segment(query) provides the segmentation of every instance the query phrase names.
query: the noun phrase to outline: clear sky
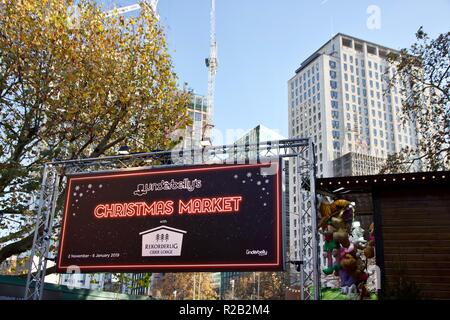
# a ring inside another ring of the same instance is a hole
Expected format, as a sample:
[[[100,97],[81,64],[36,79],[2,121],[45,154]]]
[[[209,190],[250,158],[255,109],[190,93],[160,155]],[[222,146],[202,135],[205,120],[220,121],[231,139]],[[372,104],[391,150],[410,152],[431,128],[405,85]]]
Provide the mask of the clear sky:
[[[450,30],[450,0],[419,1],[415,0],[224,0],[216,0],[217,14],[217,34],[219,65],[216,86],[215,112],[214,119],[216,127],[224,132],[228,129],[249,129],[258,124],[262,124],[281,133],[286,136],[288,126],[287,83],[301,63],[305,59],[334,35],[340,32],[396,49],[407,47],[414,41],[414,34],[422,24],[431,37]],[[209,20],[210,0],[159,0],[158,9],[160,20],[166,31],[170,51],[181,86],[185,81],[197,93],[207,95],[207,69],[203,61],[209,55]],[[373,12],[367,13],[371,6],[378,6],[380,14],[379,28],[368,28],[367,21]],[[138,2],[133,0],[116,0],[117,7]],[[105,4],[111,6],[115,1],[104,0]]]

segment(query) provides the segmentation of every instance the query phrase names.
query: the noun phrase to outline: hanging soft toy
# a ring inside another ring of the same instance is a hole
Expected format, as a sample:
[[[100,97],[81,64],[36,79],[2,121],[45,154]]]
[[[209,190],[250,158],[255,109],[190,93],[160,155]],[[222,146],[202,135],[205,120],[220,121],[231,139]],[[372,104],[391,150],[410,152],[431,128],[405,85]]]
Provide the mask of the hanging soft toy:
[[[364,250],[364,254],[368,260],[374,257],[375,255],[375,244],[374,227],[374,223],[371,223],[370,227],[369,228],[370,235],[369,237],[369,241],[365,249]]]
[[[329,199],[326,200],[328,201],[323,200],[320,205],[319,207],[319,211],[321,214],[321,219],[319,223],[319,227],[324,228],[326,227],[329,219],[339,214],[342,214],[347,207],[351,204],[349,201],[340,199],[341,200],[336,200],[332,202],[331,203]]]
[[[333,253],[335,249],[339,249],[342,245],[347,246],[349,245],[347,229],[346,223],[340,218],[345,211],[352,204],[346,200],[336,200],[332,202],[329,198],[321,200],[319,210],[321,214],[321,219],[319,225],[319,231],[324,237],[324,256],[327,262],[327,267],[322,270],[327,275],[338,272],[341,268],[337,255]]]
[[[337,248],[337,244],[335,240],[333,239],[333,235],[336,230],[331,224],[328,224],[326,229],[324,230],[319,230],[319,232],[323,234],[324,238],[324,255],[327,261],[327,268],[323,269],[323,272],[327,275],[331,274],[332,272],[336,270],[333,264],[333,253],[332,255],[333,250]]]
[[[352,232],[351,241],[358,249],[362,250],[364,249],[367,242],[364,238],[364,230],[361,226],[361,223],[358,221],[354,221],[352,224]]]
[[[364,232],[359,221],[354,221],[355,213],[354,207],[355,203],[342,199],[331,202],[330,198],[321,201],[319,209],[321,215],[321,219],[319,225],[319,231],[324,237],[324,255],[327,261],[327,267],[322,271],[327,275],[334,273],[340,280],[341,292],[348,294],[354,294],[359,293],[361,297],[366,296],[367,292],[365,285],[369,276],[366,271],[366,264],[361,258],[362,250],[367,248],[366,244],[367,242],[364,238]]]
[[[334,217],[332,218],[331,219],[331,224],[336,230],[337,231],[333,233],[333,240],[334,240],[342,246],[346,248],[348,248],[350,244],[349,237],[349,227],[347,223],[340,217]]]

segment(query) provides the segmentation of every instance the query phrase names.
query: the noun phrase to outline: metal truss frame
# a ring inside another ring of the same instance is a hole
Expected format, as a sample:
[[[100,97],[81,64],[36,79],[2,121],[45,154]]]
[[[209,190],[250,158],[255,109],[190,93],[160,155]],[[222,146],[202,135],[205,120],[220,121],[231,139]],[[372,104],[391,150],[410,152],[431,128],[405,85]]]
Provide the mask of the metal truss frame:
[[[43,298],[44,280],[46,275],[47,261],[53,259],[49,257],[50,246],[54,235],[54,223],[58,200],[65,187],[67,175],[110,171],[146,169],[168,167],[177,167],[201,164],[240,164],[257,163],[263,160],[278,161],[282,158],[293,158],[296,164],[295,176],[297,182],[301,183],[297,188],[299,202],[300,220],[299,226],[300,236],[300,256],[301,298],[306,300],[313,299],[320,300],[320,277],[318,256],[319,250],[318,241],[315,184],[315,167],[314,146],[311,139],[291,139],[240,145],[235,144],[210,147],[200,149],[163,151],[73,160],[58,160],[48,163],[44,166],[42,182],[37,210],[36,222],[24,298],[28,300],[39,300]]]

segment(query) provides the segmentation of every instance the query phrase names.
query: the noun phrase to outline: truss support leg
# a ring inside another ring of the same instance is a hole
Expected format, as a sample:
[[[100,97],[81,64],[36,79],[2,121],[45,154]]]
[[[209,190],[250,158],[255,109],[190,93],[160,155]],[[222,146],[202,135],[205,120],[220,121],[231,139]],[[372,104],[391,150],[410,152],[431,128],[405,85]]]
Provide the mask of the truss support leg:
[[[56,208],[56,203],[58,196],[60,175],[58,173],[57,168],[47,163],[44,169],[36,219],[33,243],[30,256],[28,273],[24,296],[25,300],[38,300],[42,299],[47,262],[48,255],[52,233],[53,221]]]
[[[317,225],[316,198],[315,189],[315,165],[314,146],[311,139],[305,148],[300,148],[295,159],[296,161],[297,197],[299,217],[299,248],[300,270],[300,296],[301,300],[320,300],[320,274],[319,251]]]

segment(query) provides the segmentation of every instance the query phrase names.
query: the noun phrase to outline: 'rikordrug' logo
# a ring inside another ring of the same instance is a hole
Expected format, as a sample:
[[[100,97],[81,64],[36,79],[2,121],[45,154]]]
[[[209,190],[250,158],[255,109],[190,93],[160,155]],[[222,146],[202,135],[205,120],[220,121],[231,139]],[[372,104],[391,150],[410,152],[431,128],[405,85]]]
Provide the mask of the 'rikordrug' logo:
[[[139,233],[142,237],[142,257],[169,256],[181,256],[183,237],[187,232],[183,230],[178,229],[165,226],[162,226]]]

